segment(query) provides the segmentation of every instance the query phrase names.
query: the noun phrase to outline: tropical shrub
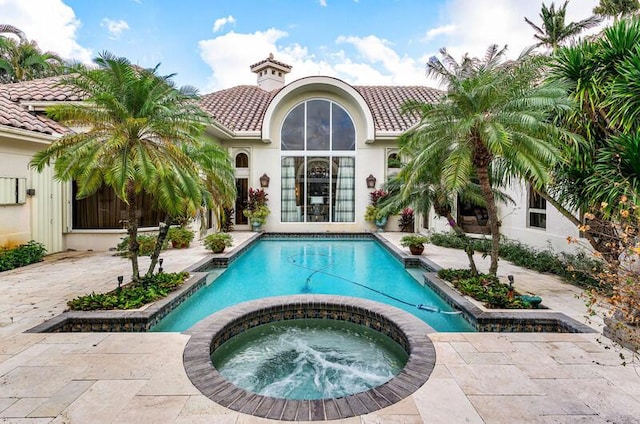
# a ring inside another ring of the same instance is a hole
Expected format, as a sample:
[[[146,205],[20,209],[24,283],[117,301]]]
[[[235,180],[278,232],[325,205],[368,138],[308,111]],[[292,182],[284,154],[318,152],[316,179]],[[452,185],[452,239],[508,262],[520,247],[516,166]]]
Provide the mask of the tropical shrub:
[[[270,213],[270,209],[267,207],[268,195],[263,189],[257,189],[249,188],[249,195],[246,207],[242,214],[249,219],[250,224],[255,223],[259,223],[262,227],[266,222],[266,218]]]
[[[41,261],[46,253],[46,249],[43,244],[33,240],[14,248],[0,248],[0,272],[24,266]]]
[[[137,238],[139,246],[139,250],[138,254],[141,256],[149,256],[153,253],[157,240],[157,235],[154,234],[150,235],[141,234]],[[129,256],[129,236],[127,236],[122,239],[122,241],[117,245],[116,250],[121,253],[122,256]],[[168,249],[168,240],[165,240],[161,248],[163,250]]]
[[[466,269],[443,269],[438,272],[438,276],[443,279],[451,282],[458,291],[475,299],[484,303],[486,307],[500,309],[531,309],[532,305],[518,297],[518,293],[514,291],[510,294],[509,291],[509,286],[500,282],[497,277],[487,274],[472,275],[470,270]]]
[[[93,293],[70,300],[67,304],[71,310],[85,310],[135,309],[167,296],[171,292],[179,288],[188,277],[190,273],[184,272],[177,273],[160,273],[149,276],[145,276],[137,281],[107,293]]]
[[[407,235],[402,237],[400,241],[400,243],[403,247],[418,246],[422,246],[429,241],[429,238],[425,236],[413,234],[414,235]]]
[[[181,248],[188,247],[194,238],[195,233],[187,228],[180,226],[182,227],[171,227],[168,231],[167,238],[172,244],[173,248]]]
[[[402,232],[413,232],[414,228],[414,223],[415,219],[414,214],[414,209],[407,207],[402,210],[398,219],[398,224]]]
[[[365,221],[369,222],[373,222],[386,216],[382,213],[381,208],[378,207],[378,202],[382,201],[388,194],[384,189],[378,189],[373,191],[369,194],[370,198],[370,204],[366,208],[364,217]]]
[[[226,247],[231,247],[233,240],[230,234],[224,233],[220,233],[214,233],[207,236],[204,240],[204,244],[207,249],[212,250],[213,253],[222,253]]]

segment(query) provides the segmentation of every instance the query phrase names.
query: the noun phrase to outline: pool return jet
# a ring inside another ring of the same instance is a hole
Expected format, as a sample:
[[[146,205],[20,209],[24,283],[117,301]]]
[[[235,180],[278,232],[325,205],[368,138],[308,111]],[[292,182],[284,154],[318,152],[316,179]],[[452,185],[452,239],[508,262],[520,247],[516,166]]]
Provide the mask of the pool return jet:
[[[297,263],[295,259],[298,255],[292,255],[287,258],[288,262],[295,266],[312,271],[306,279],[305,284],[302,289],[302,293],[310,293],[311,291],[310,285],[311,279],[315,274],[320,273],[355,285],[371,291],[408,306],[415,307],[421,310],[449,315],[458,315],[462,313],[462,311],[444,311],[435,306],[423,304],[417,304],[409,302],[366,285],[326,271],[327,268],[333,264],[332,256],[316,253],[312,254],[306,254],[303,256],[322,256],[328,258],[327,262],[323,267],[316,269]]]

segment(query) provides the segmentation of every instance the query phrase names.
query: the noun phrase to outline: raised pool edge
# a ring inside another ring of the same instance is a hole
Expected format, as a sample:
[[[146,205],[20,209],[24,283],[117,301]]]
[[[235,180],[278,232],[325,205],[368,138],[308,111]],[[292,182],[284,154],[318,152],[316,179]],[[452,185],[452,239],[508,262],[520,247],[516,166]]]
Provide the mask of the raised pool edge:
[[[185,269],[192,274],[182,287],[142,310],[66,311],[26,331],[30,333],[57,332],[143,332],[147,331],[199,289],[206,284],[206,270],[214,268],[224,268],[242,254],[255,242],[260,239],[289,238],[329,238],[374,239],[391,254],[403,263],[405,267],[417,267],[425,270],[424,283],[428,285],[452,307],[463,312],[462,316],[479,332],[551,332],[594,333],[596,330],[560,312],[549,310],[524,310],[490,311],[481,309],[437,277],[436,272],[442,268],[424,256],[416,256],[408,254],[377,233],[269,233],[263,232],[254,234],[232,251],[219,254],[213,254]]]
[[[370,413],[394,404],[411,395],[427,381],[434,368],[436,360],[435,349],[427,334],[435,331],[421,320],[407,312],[391,306],[364,299],[341,296],[319,295],[294,295],[260,299],[241,303],[219,311],[202,320],[185,333],[191,336],[184,350],[183,361],[186,372],[192,383],[209,399],[229,409],[263,418],[288,421],[320,421],[347,418]],[[386,383],[366,391],[339,398],[312,400],[297,400],[274,398],[253,393],[238,387],[224,378],[212,364],[211,353],[224,341],[248,329],[264,324],[295,319],[326,319],[344,321],[362,325],[382,333],[396,341],[409,355],[408,361],[400,372]]]

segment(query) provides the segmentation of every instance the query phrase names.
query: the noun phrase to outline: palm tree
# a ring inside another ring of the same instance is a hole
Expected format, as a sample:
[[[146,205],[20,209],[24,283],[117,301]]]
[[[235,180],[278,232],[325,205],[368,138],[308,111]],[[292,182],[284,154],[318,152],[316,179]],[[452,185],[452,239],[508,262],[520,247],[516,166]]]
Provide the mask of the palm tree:
[[[555,51],[561,45],[565,42],[575,37],[584,30],[597,26],[600,22],[601,18],[596,16],[592,16],[577,22],[566,23],[566,9],[569,1],[567,0],[556,10],[554,2],[548,8],[543,2],[540,15],[542,23],[540,27],[526,17],[524,19],[535,31],[534,37],[540,41],[534,46],[545,46]]]
[[[34,41],[26,42],[19,42],[11,38],[4,38],[0,37],[0,77],[3,82],[16,82],[56,75],[61,73],[64,62],[59,56],[54,53],[48,52],[42,52]]]
[[[26,38],[25,34],[18,28],[8,24],[0,24],[0,34],[12,34],[16,36],[22,42],[28,41],[26,39]]]
[[[558,84],[537,84],[541,79],[541,64],[545,58],[525,55],[514,61],[501,63],[505,50],[494,45],[489,47],[483,59],[465,60],[460,64],[443,51],[444,63],[434,57],[427,63],[427,74],[438,78],[447,85],[447,92],[437,104],[412,103],[407,106],[409,110],[420,114],[420,123],[405,135],[407,141],[400,153],[410,155],[413,168],[439,167],[443,183],[448,192],[459,192],[475,178],[478,182],[488,213],[492,240],[490,274],[497,275],[500,227],[493,187],[508,178],[524,178],[541,187],[548,179],[547,170],[554,164],[558,151],[553,142],[564,133],[549,122],[550,113],[570,107],[564,89]],[[499,170],[501,177],[499,181],[491,178]]]
[[[640,10],[640,0],[600,0],[598,5],[593,10],[594,14],[605,17],[612,17],[617,20],[627,15],[630,15]]]
[[[638,145],[640,127],[638,123],[640,66],[637,59],[637,47],[640,43],[640,18],[617,21],[612,27],[605,29],[600,37],[558,50],[551,61],[549,79],[564,83],[576,106],[559,117],[560,124],[583,136],[585,142],[564,146],[563,159],[553,170],[553,183],[541,192],[559,211],[576,225],[584,229],[583,233],[593,248],[602,254],[609,263],[618,261],[615,224],[606,219],[607,214],[615,211],[600,211],[599,205],[604,201],[613,209],[620,203],[616,200],[624,196],[634,200],[638,195]],[[592,212],[590,220],[582,221],[575,217],[573,211]]]
[[[86,94],[86,101],[82,104],[70,104],[55,106],[48,111],[51,117],[69,126],[88,128],[86,132],[72,133],[64,136],[34,156],[30,165],[40,171],[53,161],[56,178],[64,181],[75,180],[78,186],[78,197],[87,197],[104,185],[109,187],[127,204],[127,227],[132,268],[132,278],[135,282],[140,277],[138,259],[139,246],[137,241],[139,200],[143,193],[150,195],[169,218],[192,213],[203,205],[231,205],[235,198],[232,164],[225,152],[215,145],[199,138],[210,119],[196,104],[196,90],[191,87],[175,88],[170,76],[157,75],[158,66],[152,69],[141,69],[124,58],[116,57],[106,52],[94,59],[96,68],[80,68],[76,74],[64,77],[63,82]],[[159,245],[168,226],[160,225]],[[147,273],[151,274],[155,266],[156,255]],[[203,181],[200,171],[206,176]]]
[[[21,30],[13,26],[4,24],[0,24],[0,81],[2,83],[15,82],[50,76],[60,74],[62,71],[63,60],[56,54],[51,52],[42,52],[35,41],[29,41]],[[1,34],[11,34],[16,37],[5,36]]]

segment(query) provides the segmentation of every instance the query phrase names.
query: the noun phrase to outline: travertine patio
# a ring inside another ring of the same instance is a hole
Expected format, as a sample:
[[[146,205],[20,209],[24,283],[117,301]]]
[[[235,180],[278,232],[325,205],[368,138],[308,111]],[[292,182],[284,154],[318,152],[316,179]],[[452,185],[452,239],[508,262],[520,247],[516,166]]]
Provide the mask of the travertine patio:
[[[49,256],[45,262],[0,274],[0,422],[16,423],[260,423],[269,421],[226,409],[205,398],[190,382],[183,367],[182,353],[189,336],[175,333],[86,333],[30,334],[24,331],[63,311],[67,300],[80,294],[114,288],[117,275],[128,275],[129,262],[105,252],[70,252]],[[428,382],[408,399],[371,414],[333,422],[355,423],[640,423],[640,375],[633,365],[621,366],[620,353],[599,342],[598,334],[472,333],[438,333],[431,336],[437,351],[437,363]],[[583,302],[575,297],[580,291],[551,277],[515,267],[503,261],[500,266],[501,275],[514,274],[518,290],[541,295],[547,305],[585,323]],[[207,252],[199,244],[187,250],[170,250],[163,254],[165,269],[176,272],[204,258]],[[444,267],[466,264],[463,252],[428,245],[424,255]],[[391,241],[398,242],[400,234],[384,233]],[[236,244],[248,235],[243,233],[234,233]]]

